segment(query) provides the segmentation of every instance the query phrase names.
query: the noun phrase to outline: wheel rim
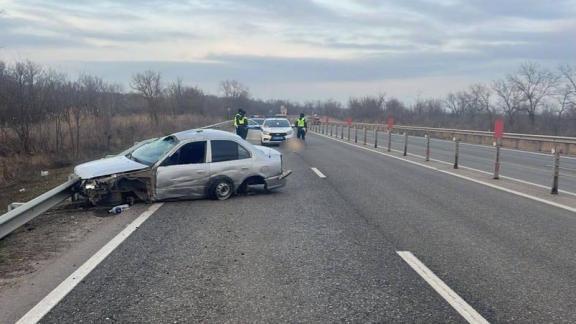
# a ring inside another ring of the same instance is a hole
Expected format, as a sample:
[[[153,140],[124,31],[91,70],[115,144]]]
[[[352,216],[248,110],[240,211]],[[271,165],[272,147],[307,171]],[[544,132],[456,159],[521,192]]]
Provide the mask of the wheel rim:
[[[231,188],[229,184],[224,182],[220,183],[219,183],[216,188],[216,193],[218,198],[226,198],[230,195],[231,191]]]

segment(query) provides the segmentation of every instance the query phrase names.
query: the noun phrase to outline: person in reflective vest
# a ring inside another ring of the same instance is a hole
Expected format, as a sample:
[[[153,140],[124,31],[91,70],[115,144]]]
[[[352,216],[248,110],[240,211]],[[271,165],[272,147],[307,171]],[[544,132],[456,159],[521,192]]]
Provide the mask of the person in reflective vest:
[[[300,139],[305,140],[305,136],[307,128],[307,121],[306,121],[304,113],[301,113],[299,118],[297,119],[296,120],[294,124],[297,129],[297,138]]]
[[[234,125],[236,129],[236,134],[240,136],[241,138],[246,139],[247,135],[248,127],[247,129],[248,121],[248,120],[243,109],[239,109],[237,114],[235,115],[234,120]]]

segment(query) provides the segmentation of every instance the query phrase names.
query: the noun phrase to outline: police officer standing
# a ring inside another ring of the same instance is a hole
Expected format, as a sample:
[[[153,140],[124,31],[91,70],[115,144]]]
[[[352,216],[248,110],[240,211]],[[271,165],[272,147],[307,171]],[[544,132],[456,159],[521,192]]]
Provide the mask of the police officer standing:
[[[236,129],[236,134],[240,136],[241,138],[246,139],[247,135],[248,129],[247,130],[248,120],[246,116],[245,117],[245,112],[243,109],[239,109],[237,114],[235,115],[234,120],[234,125]]]
[[[306,121],[304,113],[301,113],[299,118],[297,119],[296,120],[294,124],[297,129],[297,138],[300,139],[305,140],[305,136],[307,129],[307,121]]]

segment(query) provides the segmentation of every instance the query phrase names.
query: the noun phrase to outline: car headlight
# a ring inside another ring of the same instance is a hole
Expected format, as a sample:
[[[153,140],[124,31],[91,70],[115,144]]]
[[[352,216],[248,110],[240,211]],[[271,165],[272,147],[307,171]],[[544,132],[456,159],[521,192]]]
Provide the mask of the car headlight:
[[[293,130],[291,129],[287,131],[287,135],[292,135],[293,134]]]
[[[265,135],[270,135],[270,132],[266,130],[264,130],[261,132]]]

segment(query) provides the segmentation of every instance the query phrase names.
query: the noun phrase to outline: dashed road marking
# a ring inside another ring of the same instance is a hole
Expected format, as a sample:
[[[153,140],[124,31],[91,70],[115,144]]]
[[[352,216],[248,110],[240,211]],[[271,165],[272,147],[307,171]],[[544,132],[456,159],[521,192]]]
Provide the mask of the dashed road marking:
[[[321,178],[326,178],[326,176],[320,171],[316,168],[315,167],[311,167],[311,170],[317,175]]]
[[[431,270],[409,251],[397,251],[397,254],[419,275],[444,299],[469,323],[490,323],[485,319],[464,300],[431,271]]]
[[[153,214],[164,204],[162,203],[157,203],[152,205],[103,247],[67,278],[61,283],[20,319],[16,324],[34,324],[38,322],[54,307],[79,283],[124,241],[135,231]]]

